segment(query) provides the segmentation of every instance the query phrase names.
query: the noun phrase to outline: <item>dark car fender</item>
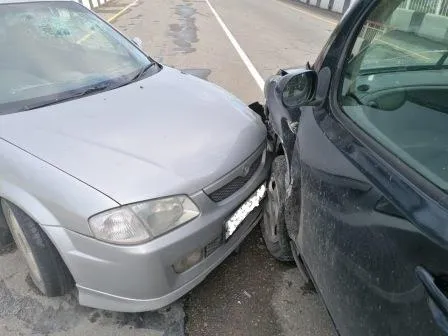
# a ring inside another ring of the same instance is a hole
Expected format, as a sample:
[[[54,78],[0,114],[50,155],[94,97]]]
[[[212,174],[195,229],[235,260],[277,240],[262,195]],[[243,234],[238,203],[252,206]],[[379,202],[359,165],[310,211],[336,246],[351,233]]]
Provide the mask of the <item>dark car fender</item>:
[[[271,77],[266,81],[265,90],[266,102],[265,111],[268,121],[268,131],[275,141],[275,145],[278,153],[282,152],[285,154],[289,168],[292,161],[295,139],[296,141],[296,134],[300,117],[300,110],[289,110],[284,107],[281,98],[281,94],[276,90],[278,82],[285,73],[284,70],[280,70],[278,74]],[[271,113],[271,111],[275,111],[275,113]]]

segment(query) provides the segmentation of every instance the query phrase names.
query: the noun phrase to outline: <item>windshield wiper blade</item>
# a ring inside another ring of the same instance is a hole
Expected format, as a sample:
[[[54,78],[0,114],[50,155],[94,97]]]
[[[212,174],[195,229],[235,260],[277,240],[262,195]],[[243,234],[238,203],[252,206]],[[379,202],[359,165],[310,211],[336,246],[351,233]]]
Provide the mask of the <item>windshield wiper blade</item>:
[[[445,51],[438,61],[436,65],[440,67],[444,67],[443,66],[448,57],[448,51]]]
[[[134,82],[140,80],[148,71],[149,70],[155,65],[157,65],[156,61],[151,63],[143,67],[130,81],[130,82]]]
[[[48,106],[75,99],[85,96],[104,91],[114,89],[119,87],[124,86],[132,82],[140,80],[148,71],[156,65],[158,65],[155,61],[141,68],[138,72],[130,81],[122,82],[118,82],[115,80],[108,80],[86,88],[87,89],[77,89],[66,92],[62,94],[64,96],[61,98],[57,98],[47,101],[41,103],[33,104],[28,104],[22,107],[18,112],[22,112]]]
[[[110,81],[106,81],[82,90],[73,90],[68,92],[61,98],[56,98],[52,100],[41,103],[25,105],[19,111],[19,112],[31,110],[52,105],[71,100],[96,93],[111,89],[114,83]]]

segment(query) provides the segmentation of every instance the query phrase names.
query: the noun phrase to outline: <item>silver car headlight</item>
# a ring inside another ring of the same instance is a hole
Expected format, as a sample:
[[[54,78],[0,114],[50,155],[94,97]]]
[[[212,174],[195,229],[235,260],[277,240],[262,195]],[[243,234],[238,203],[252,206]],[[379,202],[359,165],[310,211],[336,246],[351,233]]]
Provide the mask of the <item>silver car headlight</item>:
[[[96,215],[89,219],[89,225],[94,237],[100,240],[116,244],[137,244],[146,242],[159,236],[199,216],[200,212],[196,205],[186,196],[176,196],[137,203],[110,210]]]

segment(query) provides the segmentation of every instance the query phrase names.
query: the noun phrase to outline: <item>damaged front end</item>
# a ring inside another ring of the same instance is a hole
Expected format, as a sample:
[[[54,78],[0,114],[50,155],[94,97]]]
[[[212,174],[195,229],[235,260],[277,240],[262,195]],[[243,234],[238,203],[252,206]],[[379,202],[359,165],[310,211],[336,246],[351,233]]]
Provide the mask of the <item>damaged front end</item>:
[[[258,102],[253,103],[249,106],[255,113],[259,115],[266,126],[268,134],[268,141],[277,155],[285,155],[287,163],[287,173],[288,175],[293,155],[294,147],[300,119],[301,107],[305,105],[309,105],[313,103],[315,96],[317,76],[313,70],[309,70],[309,65],[307,69],[282,69],[266,80],[264,92],[266,100],[265,107]]]
[[[314,100],[317,77],[316,73],[312,70],[302,69],[280,69],[276,75],[269,77],[265,85],[265,90],[266,104],[264,108],[264,112],[269,134],[274,140],[276,152],[279,154],[284,154],[289,165],[292,161],[294,146],[298,129],[301,111],[300,108],[305,105],[309,105]]]
[[[267,188],[268,195],[264,213],[264,218],[261,226],[264,240],[269,251],[275,258],[281,261],[289,261],[294,259],[299,267],[300,263],[295,242],[298,234],[300,218],[300,167],[296,142],[300,119],[303,107],[315,105],[316,101],[315,97],[317,78],[317,74],[309,69],[298,69],[280,70],[276,75],[272,76],[266,81],[265,90],[266,103],[264,107],[257,103],[250,106],[263,120],[267,128],[269,140],[272,145],[275,155]]]
[[[255,102],[251,104],[250,103],[249,108],[253,111],[259,116],[266,127],[267,131],[267,147],[270,152],[276,153],[275,148],[276,150],[275,138],[276,140],[275,134],[273,131],[269,121],[268,114],[265,106],[258,102]]]

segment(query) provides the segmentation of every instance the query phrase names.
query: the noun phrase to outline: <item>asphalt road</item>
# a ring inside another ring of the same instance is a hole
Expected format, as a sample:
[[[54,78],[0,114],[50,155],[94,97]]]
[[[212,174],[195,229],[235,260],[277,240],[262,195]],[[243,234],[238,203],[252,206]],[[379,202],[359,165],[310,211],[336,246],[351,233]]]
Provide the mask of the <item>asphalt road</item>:
[[[333,327],[318,295],[305,284],[294,267],[277,262],[268,255],[257,228],[244,242],[239,253],[231,256],[202,283],[182,300],[161,311],[139,314],[114,313],[78,306],[74,293],[61,298],[46,299],[37,293],[30,281],[22,261],[16,250],[0,251],[0,335],[180,335],[249,335],[272,336],[334,335]],[[303,66],[307,61],[313,61],[336,24],[338,16],[285,1],[268,0],[114,0],[98,10],[99,14],[110,21],[128,37],[140,36],[144,44],[143,49],[154,58],[168,65],[182,69],[191,69],[204,78],[224,87],[247,103],[263,99],[261,88],[262,80],[283,67]]]

